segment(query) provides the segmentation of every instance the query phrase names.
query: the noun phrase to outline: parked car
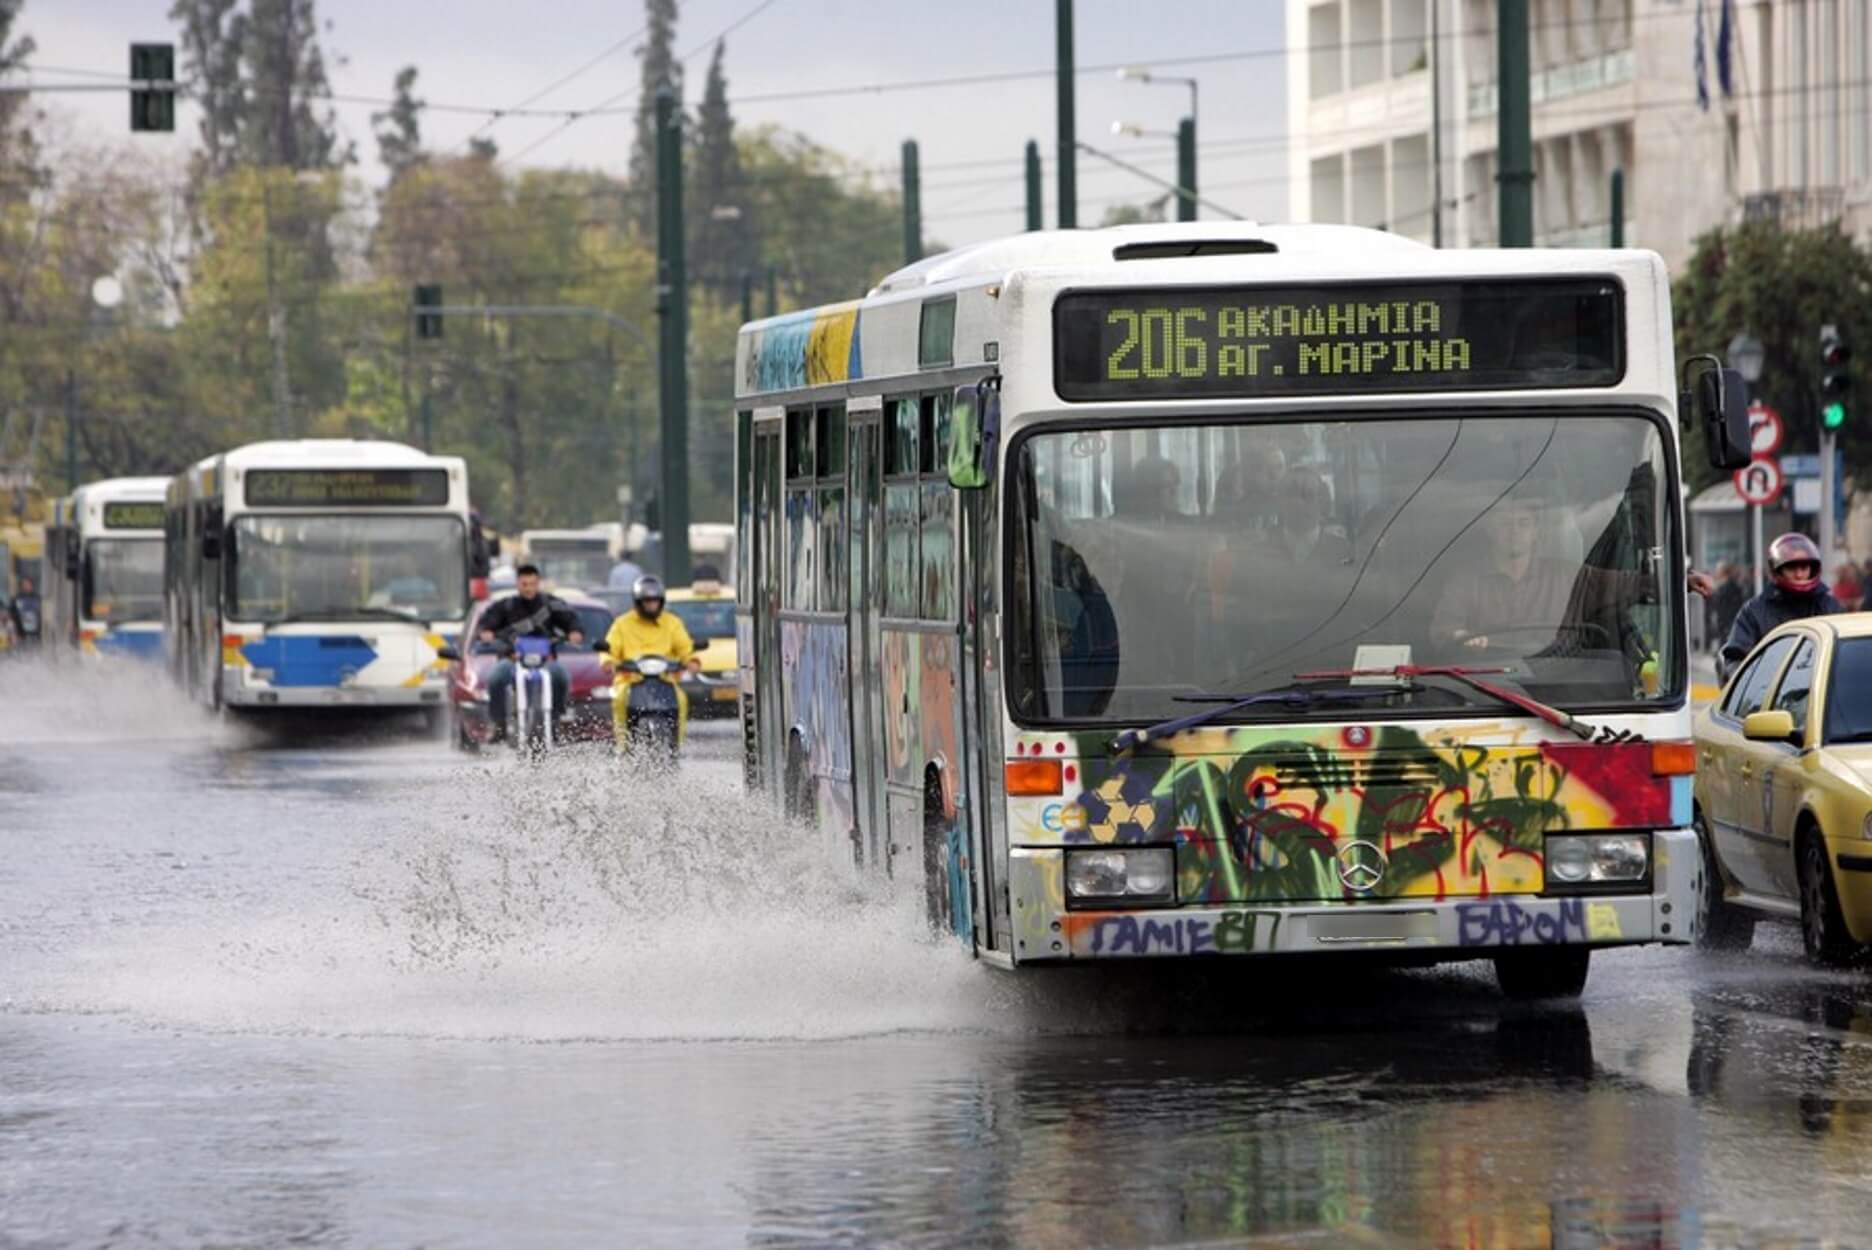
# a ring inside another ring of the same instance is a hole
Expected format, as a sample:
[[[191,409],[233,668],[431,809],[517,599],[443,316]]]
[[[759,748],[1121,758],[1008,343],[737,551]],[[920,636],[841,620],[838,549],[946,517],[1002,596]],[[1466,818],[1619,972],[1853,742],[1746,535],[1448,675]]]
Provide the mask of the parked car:
[[[613,719],[610,693],[612,674],[591,646],[604,638],[614,615],[605,604],[588,595],[568,592],[555,595],[577,613],[585,640],[582,644],[561,643],[557,657],[568,676],[571,712],[562,725],[561,740],[572,742],[613,741]],[[479,621],[490,606],[510,596],[510,590],[477,604],[465,628],[460,659],[449,663],[450,738],[460,749],[473,751],[490,742],[494,732],[488,709],[486,678],[500,656],[478,645]]]
[[[738,663],[735,626],[735,591],[729,586],[700,591],[690,587],[668,589],[665,609],[677,613],[698,647],[709,644],[699,655],[701,672],[684,678],[681,684],[688,698],[690,718],[734,717],[738,710]],[[633,602],[629,590],[604,590],[592,594],[618,614],[633,610]]]
[[[1705,862],[1697,928],[1701,945],[1717,949],[1745,949],[1758,919],[1798,919],[1809,959],[1823,964],[1847,963],[1872,943],[1872,612],[1793,621],[1768,634],[1731,676],[1718,700],[1698,714],[1695,816]]]

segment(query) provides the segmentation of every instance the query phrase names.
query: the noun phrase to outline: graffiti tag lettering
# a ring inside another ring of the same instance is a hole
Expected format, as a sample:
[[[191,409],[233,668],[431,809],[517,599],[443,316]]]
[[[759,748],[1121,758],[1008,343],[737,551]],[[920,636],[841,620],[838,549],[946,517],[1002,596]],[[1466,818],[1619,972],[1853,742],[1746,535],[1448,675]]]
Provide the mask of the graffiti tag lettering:
[[[1458,943],[1463,947],[1485,946],[1548,945],[1587,939],[1588,934],[1584,900],[1572,900],[1549,904],[1522,904],[1510,901],[1495,901],[1458,904]]]

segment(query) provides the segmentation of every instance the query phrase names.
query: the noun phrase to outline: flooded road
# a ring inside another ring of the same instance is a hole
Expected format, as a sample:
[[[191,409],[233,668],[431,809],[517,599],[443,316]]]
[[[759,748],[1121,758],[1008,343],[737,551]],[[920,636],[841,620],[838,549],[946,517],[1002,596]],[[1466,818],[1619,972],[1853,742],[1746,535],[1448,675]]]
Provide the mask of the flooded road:
[[[999,975],[921,936],[917,904],[846,876],[741,794],[733,726],[702,726],[679,785],[647,785],[587,756],[528,771],[503,758],[468,759],[407,735],[262,737],[208,722],[150,676],[89,677],[67,689],[19,667],[0,674],[0,1247],[129,1246],[1345,1246],[1462,1247],[1872,1246],[1872,980],[1807,970],[1792,932],[1765,927],[1752,954],[1722,961],[1664,949],[1601,954],[1578,1009],[1510,1009],[1481,967],[1401,972],[1335,963]]]

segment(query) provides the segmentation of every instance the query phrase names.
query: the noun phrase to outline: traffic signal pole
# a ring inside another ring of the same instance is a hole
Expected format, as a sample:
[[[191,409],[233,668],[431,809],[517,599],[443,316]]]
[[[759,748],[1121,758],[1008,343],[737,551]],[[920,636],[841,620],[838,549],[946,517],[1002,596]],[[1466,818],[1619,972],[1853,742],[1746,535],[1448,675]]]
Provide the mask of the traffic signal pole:
[[[1528,0],[1499,0],[1498,23],[1498,154],[1499,245],[1503,247],[1531,247],[1533,243],[1533,170],[1531,127],[1531,95],[1528,16]]]
[[[661,460],[660,516],[665,580],[672,585],[684,586],[690,582],[687,378],[687,304],[682,197],[681,123],[674,91],[666,85],[659,88],[655,99],[658,179],[658,311],[660,320],[659,383]]]
[[[1837,432],[1847,418],[1852,381],[1850,370],[1851,348],[1837,325],[1828,323],[1821,330],[1821,414],[1819,437],[1821,492],[1819,532],[1823,579],[1828,575],[1837,537],[1836,512],[1839,488],[1836,460]]]
[[[1057,50],[1056,67],[1058,154],[1057,159],[1058,198],[1057,213],[1059,229],[1071,229],[1077,226],[1076,158],[1077,148],[1075,117],[1073,11],[1073,0],[1056,0],[1056,34]]]

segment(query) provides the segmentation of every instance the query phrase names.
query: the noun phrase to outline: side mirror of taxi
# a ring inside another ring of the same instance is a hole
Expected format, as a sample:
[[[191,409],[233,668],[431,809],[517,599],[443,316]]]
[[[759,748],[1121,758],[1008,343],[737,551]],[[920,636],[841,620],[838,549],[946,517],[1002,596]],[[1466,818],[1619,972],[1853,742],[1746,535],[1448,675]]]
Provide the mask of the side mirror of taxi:
[[[1790,712],[1778,709],[1757,711],[1748,715],[1743,722],[1743,733],[1745,738],[1752,741],[1789,742],[1795,738],[1795,728],[1793,718]]]
[[[608,640],[600,639],[592,644],[592,651],[596,653],[609,653],[609,647]]]
[[[456,662],[460,661],[462,657],[460,651],[453,646],[446,645],[436,649],[436,654],[438,658],[445,661]]]
[[[708,650],[713,640],[709,638],[704,638],[695,641],[692,650],[692,654],[699,654],[704,651]]]

